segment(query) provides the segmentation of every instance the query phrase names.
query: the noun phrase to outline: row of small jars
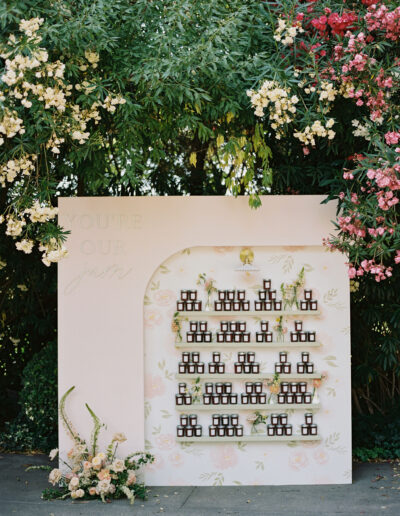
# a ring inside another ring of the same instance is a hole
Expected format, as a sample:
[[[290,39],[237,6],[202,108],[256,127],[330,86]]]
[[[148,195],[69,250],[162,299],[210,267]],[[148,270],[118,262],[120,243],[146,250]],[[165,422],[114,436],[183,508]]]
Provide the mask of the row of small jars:
[[[297,364],[297,373],[300,374],[306,374],[304,373],[310,374],[314,373],[314,363],[310,362],[306,363],[300,362],[298,363]],[[291,368],[291,363],[286,362],[284,363],[275,363],[275,367],[274,369],[276,374],[290,374],[291,372],[292,366]]]
[[[250,309],[250,301],[245,301],[247,300],[242,301],[236,300],[234,301],[215,301],[214,304],[214,310],[217,311],[249,311]]]

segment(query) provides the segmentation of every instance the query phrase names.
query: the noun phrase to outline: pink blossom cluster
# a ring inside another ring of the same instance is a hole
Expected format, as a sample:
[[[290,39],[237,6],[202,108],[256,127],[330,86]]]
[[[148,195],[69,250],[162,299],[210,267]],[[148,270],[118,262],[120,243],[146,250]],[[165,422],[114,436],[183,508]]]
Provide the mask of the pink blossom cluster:
[[[368,12],[365,16],[365,20],[369,31],[376,31],[380,30],[384,32],[386,38],[396,42],[400,36],[400,6],[391,11],[383,4],[377,5],[377,1],[368,8]]]
[[[353,214],[343,217],[338,217],[338,222],[340,230],[350,235],[353,235],[360,238],[365,238],[366,234],[366,230],[359,219],[358,220],[355,214]]]
[[[395,144],[396,144],[399,142],[400,138],[400,132],[387,132],[385,135],[385,140],[388,145]]]
[[[349,278],[352,279],[358,276],[363,276],[367,272],[375,276],[375,281],[379,282],[387,278],[392,276],[393,267],[387,267],[382,264],[377,264],[374,259],[368,260],[364,259],[361,263],[359,267],[357,268],[350,263],[347,265],[349,266],[348,273]]]
[[[330,8],[325,8],[325,15],[323,15],[318,18],[314,18],[311,22],[312,26],[318,30],[321,36],[326,38],[329,30],[331,31],[332,35],[336,35],[343,36],[347,30],[352,29],[354,24],[358,19],[357,15],[353,12],[345,12],[341,15],[336,12],[332,12]]]

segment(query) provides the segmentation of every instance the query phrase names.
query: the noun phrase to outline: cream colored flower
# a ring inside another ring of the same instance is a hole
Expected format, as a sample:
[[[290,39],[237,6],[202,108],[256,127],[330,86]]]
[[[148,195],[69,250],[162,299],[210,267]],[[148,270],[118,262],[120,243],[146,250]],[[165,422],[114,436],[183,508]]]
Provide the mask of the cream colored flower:
[[[94,469],[100,469],[102,464],[102,460],[97,456],[95,456],[92,460],[92,465]]]
[[[112,439],[112,441],[122,443],[126,441],[127,439],[124,433],[115,433]]]
[[[52,470],[49,475],[49,481],[53,486],[61,480],[62,476],[62,474],[60,470],[56,468]]]
[[[26,254],[30,254],[32,251],[34,244],[35,243],[31,240],[24,239],[20,242],[16,242],[16,246],[17,250],[22,251]],[[57,451],[58,453],[58,448]]]
[[[116,473],[121,472],[125,470],[125,464],[123,460],[119,459],[115,459],[111,467]]]
[[[84,497],[85,494],[83,489],[79,489],[75,491],[76,496],[77,498],[81,498]]]
[[[70,491],[76,490],[79,486],[79,478],[77,476],[73,476],[75,477],[72,477],[69,483],[69,487],[68,485]]]
[[[128,477],[126,483],[127,486],[133,485],[136,481],[136,475],[134,470],[128,470]]]
[[[96,495],[96,488],[94,487],[90,487],[89,490],[89,495],[93,496]]]

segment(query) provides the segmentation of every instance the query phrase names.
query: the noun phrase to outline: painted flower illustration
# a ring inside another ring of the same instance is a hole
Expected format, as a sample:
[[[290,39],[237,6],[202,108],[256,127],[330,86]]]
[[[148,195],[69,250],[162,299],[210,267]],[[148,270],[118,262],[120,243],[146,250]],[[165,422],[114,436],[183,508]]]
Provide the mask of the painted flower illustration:
[[[171,290],[165,289],[163,290],[158,290],[154,295],[154,299],[155,303],[159,306],[169,306],[174,303],[176,297],[173,291]]]
[[[222,445],[224,446],[213,447],[210,453],[211,460],[215,468],[219,470],[228,469],[234,467],[238,462],[238,458],[236,450],[233,446],[229,445]]]
[[[148,398],[152,398],[163,395],[166,391],[166,387],[162,377],[158,375],[154,376],[150,374],[147,374],[145,380],[145,396]]]
[[[316,449],[313,454],[313,457],[316,463],[322,465],[328,462],[329,458],[328,454],[321,448],[317,449]]]
[[[174,435],[170,434],[159,434],[155,439],[155,443],[158,449],[163,450],[169,450],[173,448],[175,444],[175,439]]]
[[[162,316],[159,310],[157,309],[146,309],[144,313],[144,324],[146,328],[152,328],[161,324],[162,320]]]
[[[299,470],[305,468],[308,464],[308,459],[305,453],[300,451],[293,454],[289,457],[289,467],[293,469],[294,470]]]
[[[178,467],[183,465],[183,459],[182,455],[178,452],[174,452],[169,455],[168,460],[173,466]]]

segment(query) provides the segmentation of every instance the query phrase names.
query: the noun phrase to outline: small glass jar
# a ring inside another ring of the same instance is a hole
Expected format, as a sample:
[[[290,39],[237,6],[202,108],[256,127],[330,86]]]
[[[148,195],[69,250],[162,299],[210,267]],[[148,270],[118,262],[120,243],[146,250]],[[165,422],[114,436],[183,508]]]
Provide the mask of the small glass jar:
[[[216,426],[217,426],[221,424],[220,420],[221,416],[218,414],[212,414],[212,424]]]
[[[251,372],[254,374],[259,374],[260,372],[260,363],[256,362],[255,362],[251,364]]]
[[[310,310],[314,311],[318,310],[318,301],[316,300],[310,300],[309,303]]]
[[[229,322],[227,321],[221,321],[220,324],[220,328],[222,332],[226,332],[229,331],[230,327],[229,326]]]
[[[239,415],[237,414],[231,414],[230,417],[230,424],[234,426],[238,425],[239,421]]]
[[[293,342],[298,342],[298,333],[296,332],[290,332],[290,341]]]
[[[216,351],[215,351],[213,352],[212,353],[212,359],[214,363],[219,363],[221,360],[221,356],[220,352]]]
[[[297,364],[297,373],[300,374],[304,374],[305,372],[305,364],[300,362],[298,363]]]
[[[178,365],[178,370],[179,374],[185,374],[186,372],[186,364],[182,362],[179,362]]]
[[[246,330],[246,326],[247,328],[246,322],[242,321],[240,321],[236,324],[238,324],[237,330],[241,332],[245,332]]]
[[[262,382],[256,382],[252,385],[254,385],[254,390],[252,391],[258,394],[262,393],[263,386]]]
[[[229,323],[229,331],[234,332],[236,332],[238,330],[237,323],[236,321],[233,321]]]
[[[185,302],[183,301],[177,301],[177,310],[178,312],[186,310],[185,309]]]
[[[193,311],[194,309],[194,303],[191,301],[186,301],[185,303],[185,307],[186,311]]]
[[[203,341],[206,342],[212,342],[212,333],[207,331],[203,333]]]
[[[196,365],[193,363],[188,363],[187,366],[187,370],[188,374],[194,374],[196,371]]]
[[[234,341],[235,343],[239,343],[242,342],[242,333],[240,332],[235,332],[234,335]]]
[[[242,310],[245,311],[249,311],[250,309],[250,301],[246,300],[247,301],[241,301]]]
[[[242,333],[242,341],[245,343],[249,343],[250,341],[250,334],[249,332],[246,332]]]
[[[300,300],[300,310],[305,311],[309,310],[308,309],[308,303],[310,303],[306,300]]]
[[[250,394],[254,392],[254,387],[253,382],[245,382],[245,390],[246,394]]]
[[[202,301],[195,301],[193,305],[193,310],[196,311],[201,311],[202,309]]]
[[[287,361],[287,352],[281,351],[283,352],[279,352],[279,355],[280,363],[286,363]]]
[[[308,342],[315,342],[316,340],[316,332],[314,331],[311,331],[307,332],[307,338]]]
[[[267,299],[267,291],[265,290],[258,290],[258,296],[259,300],[263,301]]]
[[[227,425],[225,431],[225,435],[228,437],[233,437],[235,434],[235,430],[234,426],[230,425]]]
[[[274,310],[277,311],[281,311],[282,309],[282,301],[278,300],[274,301]]]
[[[197,437],[201,437],[202,435],[202,426],[200,425],[196,425],[194,429],[194,435]]]
[[[197,299],[197,291],[195,290],[190,290],[189,293],[189,299],[192,301],[196,301]]]
[[[307,300],[311,300],[312,298],[312,289],[304,289],[304,299]]]
[[[187,290],[181,290],[180,292],[181,300],[184,300],[185,301],[189,299],[189,291]]]
[[[282,426],[283,426],[287,425],[288,421],[288,415],[289,414],[283,413],[279,415],[279,421]]]
[[[227,426],[229,424],[230,420],[230,419],[229,415],[225,414],[224,414],[220,416],[220,424],[224,426]]]
[[[199,331],[204,332],[208,331],[207,330],[208,325],[207,321],[199,321],[198,325],[199,329]]]
[[[190,414],[189,417],[189,425],[191,426],[195,426],[197,423],[197,415],[195,414]]]
[[[294,327],[296,332],[298,332],[302,331],[303,327],[303,322],[300,320],[295,320],[294,323]]]
[[[290,389],[289,383],[287,382],[281,382],[280,385],[280,391],[283,393],[288,393]]]
[[[263,309],[263,302],[261,301],[256,301],[258,300],[254,301],[254,307],[255,311],[262,311]]]
[[[293,404],[294,402],[294,394],[289,392],[289,393],[286,394],[286,403],[289,404]]]
[[[265,334],[261,332],[256,332],[256,342],[260,343],[263,342],[264,342],[264,336]]]
[[[212,400],[211,398],[211,394],[203,394],[203,404],[206,405],[210,405]]]
[[[244,428],[243,430],[243,425],[236,425],[235,428],[235,435],[238,437],[242,437],[244,432],[243,433]]]
[[[302,404],[303,402],[303,394],[299,392],[298,391],[295,395],[295,403],[298,404]]]
[[[301,434],[302,436],[306,436],[309,435],[309,426],[305,424],[302,424],[301,427]]]
[[[189,325],[190,331],[191,332],[197,332],[198,330],[198,322],[196,321],[190,321]]]
[[[185,430],[183,426],[179,425],[177,427],[177,437],[184,437],[185,433]]]
[[[217,366],[217,373],[220,374],[224,374],[225,372],[225,363],[218,363]]]
[[[261,321],[260,324],[261,331],[264,332],[268,331],[269,326],[269,322],[267,321]]]
[[[292,436],[293,434],[293,428],[291,424],[287,424],[284,429],[286,437],[287,436]]]
[[[265,393],[261,393],[259,394],[258,395],[258,403],[261,404],[266,404],[266,395]]]
[[[221,404],[224,405],[230,404],[229,403],[229,394],[224,393],[220,395]]]
[[[212,394],[213,392],[214,384],[210,382],[206,382],[204,387],[206,395],[207,394]]]
[[[223,309],[223,302],[221,301],[215,301],[214,304],[214,310],[217,311],[222,311]]]
[[[284,434],[284,427],[282,425],[278,424],[275,429],[276,431],[276,436],[283,436]]]
[[[223,383],[219,382],[218,381],[215,385],[215,391],[217,394],[221,394],[224,393],[224,387]]]
[[[235,362],[234,365],[234,370],[235,374],[242,374],[243,370],[243,364],[239,362]]]
[[[211,395],[212,399],[212,404],[215,405],[219,405],[220,403],[220,395],[215,393],[214,393]]]
[[[235,290],[229,289],[231,290],[227,290],[227,298],[229,301],[233,301],[235,298]]]
[[[299,382],[298,385],[298,392],[303,393],[307,392],[307,383],[305,382]]]
[[[305,331],[301,331],[300,333],[299,331],[299,341],[302,342],[307,342],[307,333]]]
[[[187,333],[187,341],[188,343],[195,342],[196,340],[196,335],[197,335],[196,333],[188,332]]]
[[[227,382],[223,384],[224,386],[224,392],[228,394],[231,394],[232,392],[232,384],[231,382]]]
[[[221,425],[220,424],[217,428],[217,433],[218,437],[224,437],[225,435],[225,427]]]
[[[184,397],[184,404],[187,405],[191,405],[192,403],[192,396],[189,394],[185,394]]]
[[[275,289],[273,290],[269,290],[268,295],[269,300],[274,301],[276,300],[277,292]]]
[[[186,389],[187,385],[186,383],[179,383],[178,386],[178,390],[179,394],[184,394],[186,393]]]
[[[312,394],[311,392],[307,392],[303,394],[303,403],[307,404],[311,404],[312,402]]]
[[[184,414],[180,415],[180,424],[183,426],[187,426],[189,423],[189,416],[187,414]]]
[[[246,362],[246,363],[243,364],[243,373],[245,374],[249,374],[253,371],[252,370],[251,364]]]
[[[267,435],[270,436],[274,436],[275,434],[275,426],[271,424],[268,424],[267,427]]]
[[[212,437],[216,437],[217,433],[217,429],[215,425],[209,425],[209,436]]]
[[[271,280],[269,279],[264,279],[263,282],[263,287],[265,290],[269,290],[271,287]]]
[[[305,413],[305,422],[307,425],[311,425],[313,422],[313,414],[311,413]]]
[[[291,364],[289,363],[285,363],[282,365],[283,369],[283,373],[286,374],[290,374],[291,372]]]
[[[251,404],[257,404],[258,402],[258,395],[254,393],[253,393],[249,395],[250,403]]]
[[[309,431],[310,435],[317,435],[317,425],[315,424],[311,424],[309,427]]]
[[[247,394],[242,393],[241,396],[241,404],[246,405],[249,403],[249,395]]]
[[[283,369],[283,365],[279,363],[275,363],[275,373],[280,374],[282,373]]]
[[[233,342],[233,333],[229,331],[225,333],[225,342],[229,342],[229,343]]]
[[[224,290],[218,290],[218,298],[220,301],[224,301],[226,298],[226,291]]]
[[[204,362],[198,362],[196,365],[196,372],[199,374],[204,374],[205,372],[205,366]]]
[[[182,352],[182,359],[181,361],[186,364],[190,362],[190,353],[188,352]]]
[[[191,353],[191,361],[195,363],[199,363],[200,357],[200,353],[197,351],[195,351]]]
[[[286,400],[286,394],[284,393],[278,393],[277,397],[278,403],[279,404],[285,404]]]
[[[256,362],[255,361],[255,352],[251,351],[249,352],[247,352],[247,362],[252,363]]]
[[[267,342],[272,342],[273,340],[273,333],[269,331],[268,331],[263,334],[264,336],[264,341]]]
[[[279,422],[279,415],[274,413],[270,415],[270,421],[272,425],[277,425]]]
[[[232,307],[233,311],[240,311],[241,309],[241,302],[238,300],[236,300],[232,302]]]
[[[236,405],[238,402],[238,397],[237,393],[231,393],[230,395],[229,393],[229,398],[230,404]]]
[[[224,301],[224,310],[227,311],[231,311],[232,309],[232,302],[230,301]]]
[[[217,343],[221,343],[225,342],[225,333],[221,332],[217,332],[216,335],[217,339]]]
[[[208,370],[209,374],[216,374],[217,370],[217,364],[213,363],[209,363],[208,366]]]
[[[238,352],[238,361],[239,363],[243,363],[246,362],[246,352]]]
[[[289,392],[294,394],[295,393],[297,392],[297,382],[290,382],[290,385]]]
[[[306,370],[307,374],[313,374],[314,372],[314,363],[310,362],[309,361],[306,365]]]
[[[245,296],[246,296],[245,290],[241,289],[240,289],[236,291],[237,299],[241,301],[244,300],[245,300]]]
[[[301,354],[301,358],[303,363],[308,363],[309,361],[309,359],[310,353],[306,351],[303,351]]]
[[[176,405],[183,405],[184,403],[184,395],[180,394],[176,394],[175,397],[176,401]]]
[[[267,311],[272,311],[273,305],[272,301],[268,300],[264,302],[264,310]]]

